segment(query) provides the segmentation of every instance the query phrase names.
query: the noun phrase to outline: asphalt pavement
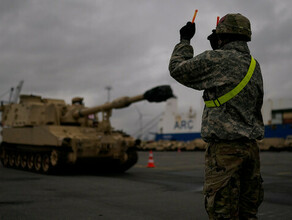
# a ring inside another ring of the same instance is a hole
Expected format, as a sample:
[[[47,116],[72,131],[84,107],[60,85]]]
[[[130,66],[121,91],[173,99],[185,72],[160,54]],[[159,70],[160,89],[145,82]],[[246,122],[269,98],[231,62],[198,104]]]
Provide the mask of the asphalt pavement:
[[[204,152],[153,152],[155,168],[147,168],[149,152],[139,152],[139,162],[124,174],[100,174],[85,170],[73,171],[69,173],[54,175],[46,175],[0,167],[0,219],[31,219],[110,219],[132,220],[187,219],[203,220],[208,218],[204,208],[202,191],[204,175]],[[261,156],[262,166],[262,174],[264,181],[265,197],[259,211],[259,219],[279,219],[284,220],[292,219],[292,152],[262,152]]]

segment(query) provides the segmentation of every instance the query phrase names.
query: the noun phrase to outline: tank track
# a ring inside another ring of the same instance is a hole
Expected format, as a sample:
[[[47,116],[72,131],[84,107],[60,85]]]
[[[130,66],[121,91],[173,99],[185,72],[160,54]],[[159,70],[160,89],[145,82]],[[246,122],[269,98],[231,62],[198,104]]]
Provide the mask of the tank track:
[[[47,174],[62,172],[64,168],[68,168],[69,164],[67,164],[67,156],[70,151],[65,147],[41,146],[37,146],[17,145],[13,144],[1,143],[0,150],[0,158],[3,166],[9,168],[24,170],[32,172]],[[103,172],[109,172],[120,173],[124,172],[129,169],[136,164],[138,160],[138,156],[137,152],[135,148],[129,148],[126,153],[127,153],[127,160],[123,162],[119,160],[101,160],[103,159],[91,161],[94,163],[87,162],[91,160],[82,161],[86,163],[84,163],[77,161],[77,166],[79,165],[84,168],[84,165],[92,169]]]
[[[133,149],[129,148],[126,153],[127,153],[127,157],[128,157],[126,161],[123,163],[118,163],[117,166],[116,166],[114,171],[117,172],[124,172],[126,171],[136,164],[138,160],[138,155],[136,149]]]
[[[17,145],[13,144],[1,143],[0,150],[1,153],[0,156],[2,164],[4,167],[17,169],[46,174],[50,173],[58,168],[61,164],[65,162],[66,158],[66,153],[59,150],[55,147],[43,146],[37,146]]]
[[[73,165],[72,169],[68,171],[72,173],[72,170],[76,170],[77,173],[96,174],[103,174],[118,173],[122,173],[126,171],[136,164],[138,160],[138,155],[136,150],[132,149],[128,149],[126,153],[127,153],[127,159],[124,161],[120,159],[104,158],[87,158],[77,159],[76,164]]]

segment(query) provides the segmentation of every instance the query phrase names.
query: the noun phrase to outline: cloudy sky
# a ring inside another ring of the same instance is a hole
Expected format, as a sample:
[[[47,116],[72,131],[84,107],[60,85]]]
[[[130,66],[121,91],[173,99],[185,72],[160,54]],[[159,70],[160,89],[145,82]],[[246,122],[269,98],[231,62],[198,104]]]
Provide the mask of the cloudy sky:
[[[260,62],[265,84],[265,99],[272,98],[290,98],[292,91],[292,25],[291,0],[282,0],[278,1],[270,0],[224,0],[220,1],[210,0],[203,1],[189,0],[119,0],[0,0],[0,93],[1,99],[8,99],[8,96],[3,96],[12,86],[16,86],[20,80],[24,80],[22,94],[36,94],[47,97],[64,99],[68,102],[75,96],[84,96],[86,105],[91,106],[107,102],[107,95],[106,86],[112,86],[111,99],[126,95],[131,96],[139,94],[152,87],[162,84],[170,84],[178,99],[180,112],[186,112],[191,105],[195,109],[200,109],[200,105],[202,93],[180,85],[169,76],[168,63],[173,48],[179,39],[179,30],[187,21],[191,20],[195,9],[199,10],[196,20],[197,31],[192,43],[196,55],[211,48],[206,38],[215,26],[217,16],[221,17],[228,13],[241,13],[250,19],[253,33],[252,40],[249,44],[252,55]],[[112,120],[112,125],[133,135],[138,128],[140,111],[143,116],[143,125],[147,123],[163,111],[165,104],[152,104],[142,102],[121,110],[114,110]]]

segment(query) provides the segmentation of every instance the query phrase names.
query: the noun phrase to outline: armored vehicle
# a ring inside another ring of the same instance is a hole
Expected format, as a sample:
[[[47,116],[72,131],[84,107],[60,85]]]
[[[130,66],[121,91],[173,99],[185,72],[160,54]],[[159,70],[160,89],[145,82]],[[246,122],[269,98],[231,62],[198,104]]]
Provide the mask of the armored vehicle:
[[[56,99],[44,98],[34,95],[21,95],[19,103],[12,103],[1,106],[2,116],[2,142],[0,148],[1,161],[4,167],[16,168],[45,173],[50,172],[71,164],[76,164],[89,161],[100,170],[105,170],[109,169],[116,172],[124,172],[135,164],[138,160],[136,149],[138,141],[122,132],[114,130],[111,126],[110,119],[113,109],[123,108],[127,107],[132,103],[144,100],[151,102],[159,102],[164,101],[173,96],[170,86],[169,85],[159,86],[147,91],[143,94],[132,97],[122,97],[98,106],[89,108],[84,106],[82,97],[76,97],[72,99],[72,104],[66,104],[64,100]]]

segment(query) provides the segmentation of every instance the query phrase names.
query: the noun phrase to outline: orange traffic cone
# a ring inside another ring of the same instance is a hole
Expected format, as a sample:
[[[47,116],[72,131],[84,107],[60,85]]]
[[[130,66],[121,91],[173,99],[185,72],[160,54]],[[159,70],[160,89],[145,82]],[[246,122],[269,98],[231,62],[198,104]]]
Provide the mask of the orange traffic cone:
[[[149,158],[147,167],[150,168],[154,168],[155,167],[154,163],[152,150],[150,150],[149,154]]]

